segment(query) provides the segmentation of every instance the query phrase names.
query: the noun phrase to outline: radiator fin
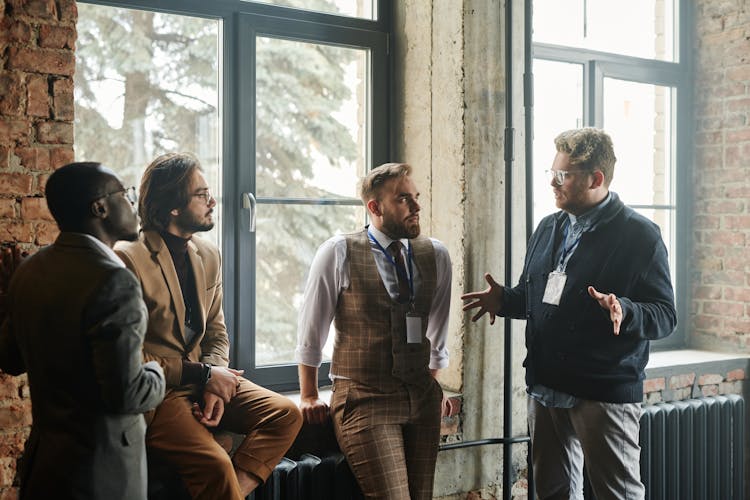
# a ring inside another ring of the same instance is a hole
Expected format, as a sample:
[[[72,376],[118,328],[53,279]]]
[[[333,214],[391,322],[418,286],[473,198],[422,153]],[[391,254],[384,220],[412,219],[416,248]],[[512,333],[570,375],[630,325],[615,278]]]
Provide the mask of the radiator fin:
[[[669,403],[659,403],[643,407],[643,414],[640,421],[641,478],[646,490],[645,500],[742,500],[744,496],[744,440],[745,404],[744,399],[738,395],[699,398]],[[585,479],[584,494],[586,500],[596,500],[589,483]]]
[[[252,494],[248,496],[248,500],[359,500],[363,498],[355,479],[344,456],[339,452],[331,452],[321,457],[311,454],[302,454],[298,460],[283,458],[280,464],[275,467],[271,477]]]
[[[641,447],[641,478],[646,488],[646,500],[742,500],[744,493],[744,430],[745,412],[744,399],[737,395],[700,398],[670,403],[660,403],[645,407],[641,421],[640,443]]]

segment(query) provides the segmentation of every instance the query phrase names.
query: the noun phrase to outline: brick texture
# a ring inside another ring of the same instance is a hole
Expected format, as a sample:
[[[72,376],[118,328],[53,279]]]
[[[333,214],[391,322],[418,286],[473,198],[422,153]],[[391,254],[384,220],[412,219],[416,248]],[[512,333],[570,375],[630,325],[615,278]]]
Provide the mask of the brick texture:
[[[741,2],[718,0],[695,0],[694,93],[694,175],[692,241],[690,323],[687,328],[690,333],[689,343],[694,347],[750,353],[750,310],[747,305],[750,295],[747,260],[750,250],[750,187],[747,181],[747,160],[750,155],[750,39],[750,10]],[[702,387],[702,393],[713,393],[719,389],[716,382]]]
[[[75,0],[0,0],[0,243],[15,242],[30,253],[40,246],[51,243],[59,232],[52,220],[43,197],[43,189],[49,174],[55,169],[73,160],[73,76],[74,71],[77,10]],[[26,376],[14,377],[0,373],[0,500],[9,500],[18,498],[16,466],[31,425],[31,406]]]

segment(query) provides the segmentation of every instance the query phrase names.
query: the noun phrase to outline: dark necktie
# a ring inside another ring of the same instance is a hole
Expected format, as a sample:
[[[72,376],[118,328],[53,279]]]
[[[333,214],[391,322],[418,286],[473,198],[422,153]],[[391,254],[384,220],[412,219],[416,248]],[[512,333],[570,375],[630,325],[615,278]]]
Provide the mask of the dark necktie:
[[[388,249],[395,262],[398,280],[399,294],[397,300],[400,303],[405,303],[409,301],[410,297],[410,289],[404,261],[401,250],[403,246],[400,241],[394,241],[389,245]]]

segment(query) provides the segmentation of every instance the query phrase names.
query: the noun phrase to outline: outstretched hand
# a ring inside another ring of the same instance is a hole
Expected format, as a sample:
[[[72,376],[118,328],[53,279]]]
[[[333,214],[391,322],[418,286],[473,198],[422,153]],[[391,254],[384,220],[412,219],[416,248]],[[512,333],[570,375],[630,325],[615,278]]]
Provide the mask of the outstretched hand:
[[[598,292],[593,286],[589,286],[588,291],[589,295],[596,300],[602,308],[609,311],[610,317],[613,324],[613,331],[614,335],[619,335],[622,321],[623,318],[622,307],[616,296],[612,293],[606,294]]]
[[[485,279],[489,285],[488,289],[478,292],[472,292],[461,295],[461,299],[465,301],[470,301],[463,306],[463,311],[467,311],[478,308],[480,310],[471,318],[474,323],[486,313],[488,313],[490,318],[490,324],[493,325],[496,317],[503,307],[503,289],[492,277],[489,273],[485,273]]]

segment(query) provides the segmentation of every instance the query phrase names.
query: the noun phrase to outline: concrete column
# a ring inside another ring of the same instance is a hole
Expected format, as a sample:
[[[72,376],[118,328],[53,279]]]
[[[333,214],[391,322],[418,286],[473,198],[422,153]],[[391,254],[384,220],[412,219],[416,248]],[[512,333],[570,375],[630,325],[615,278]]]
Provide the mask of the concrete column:
[[[395,41],[394,160],[409,162],[415,169],[415,180],[422,194],[424,233],[444,241],[453,259],[453,294],[450,328],[451,367],[440,376],[443,385],[464,395],[462,440],[501,437],[503,430],[503,319],[490,328],[487,318],[474,325],[461,311],[461,293],[485,288],[484,273],[490,271],[499,282],[504,281],[505,235],[510,230],[513,234],[514,281],[519,274],[525,249],[522,74],[523,68],[523,1],[514,1],[514,108],[516,156],[513,177],[513,223],[509,226],[505,213],[505,174],[503,137],[505,125],[504,2],[493,0],[405,0],[394,3]],[[442,452],[439,457],[435,496],[450,496],[480,489],[499,496],[502,476],[502,445]],[[526,433],[525,406],[522,361],[525,353],[521,323],[513,328],[513,435]],[[513,469],[526,469],[526,446],[515,445]]]

